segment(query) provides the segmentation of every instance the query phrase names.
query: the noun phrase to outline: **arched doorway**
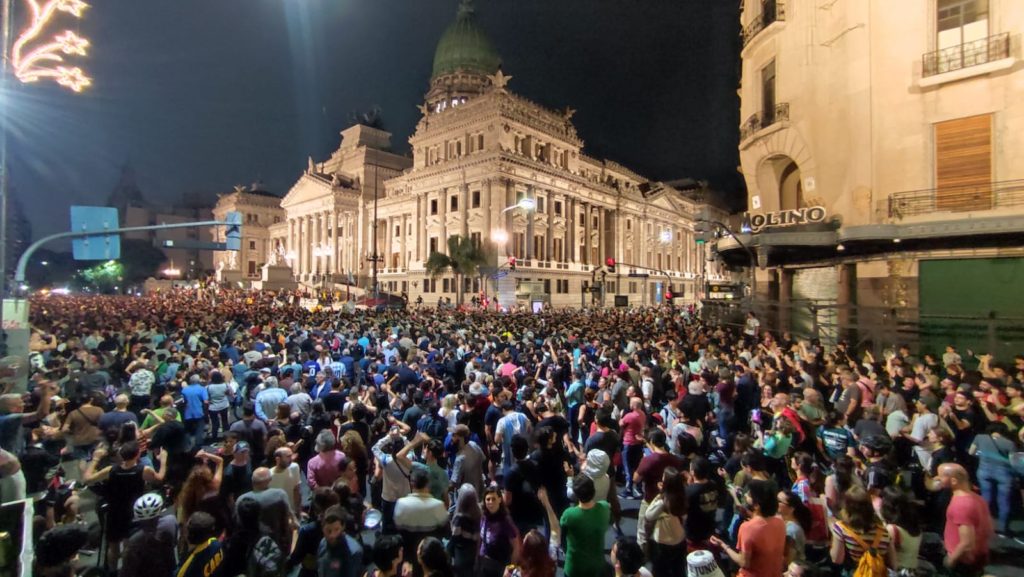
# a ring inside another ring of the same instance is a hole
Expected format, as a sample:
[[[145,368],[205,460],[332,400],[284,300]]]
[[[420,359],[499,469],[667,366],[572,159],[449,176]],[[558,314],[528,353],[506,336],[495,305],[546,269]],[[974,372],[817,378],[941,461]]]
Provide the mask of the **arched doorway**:
[[[779,179],[780,209],[785,210],[797,209],[804,206],[804,202],[802,186],[801,172],[797,164],[789,158],[782,159],[788,161],[783,165]]]

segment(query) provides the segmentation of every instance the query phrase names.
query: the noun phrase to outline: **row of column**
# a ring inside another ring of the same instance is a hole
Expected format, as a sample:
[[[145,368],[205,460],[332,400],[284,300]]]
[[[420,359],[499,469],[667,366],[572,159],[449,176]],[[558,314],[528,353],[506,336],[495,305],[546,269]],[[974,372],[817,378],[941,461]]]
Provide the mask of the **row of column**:
[[[356,248],[352,242],[354,220],[351,212],[320,211],[288,219],[287,249],[293,258],[290,263],[295,275],[308,275],[318,273],[339,273],[352,269],[356,259]],[[337,237],[337,231],[340,224],[345,236]]]

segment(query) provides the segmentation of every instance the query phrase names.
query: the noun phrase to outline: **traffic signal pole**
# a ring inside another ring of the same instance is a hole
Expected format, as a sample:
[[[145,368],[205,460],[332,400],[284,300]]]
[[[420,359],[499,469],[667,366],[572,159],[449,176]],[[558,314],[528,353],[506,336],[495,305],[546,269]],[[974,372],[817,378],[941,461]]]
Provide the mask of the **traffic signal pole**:
[[[50,242],[58,239],[71,238],[100,237],[124,233],[147,231],[218,226],[240,227],[240,223],[228,221],[199,221],[201,222],[178,223],[133,227],[127,227],[111,229],[84,231],[71,231],[54,234],[41,238],[28,247],[19,259],[15,274],[15,281],[19,287],[25,282],[25,272],[30,258],[37,249]],[[216,246],[211,248],[222,250],[238,250],[238,247],[232,248],[230,243],[223,243],[223,246]]]

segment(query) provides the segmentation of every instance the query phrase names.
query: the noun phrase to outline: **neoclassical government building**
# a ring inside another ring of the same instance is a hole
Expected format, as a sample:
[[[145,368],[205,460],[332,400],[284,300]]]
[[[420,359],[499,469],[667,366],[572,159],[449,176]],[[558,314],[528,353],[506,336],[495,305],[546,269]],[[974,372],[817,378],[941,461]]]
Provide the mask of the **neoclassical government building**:
[[[222,197],[217,209],[259,214],[245,219],[242,250],[235,263],[218,254],[219,261],[238,268],[246,278],[256,278],[263,263],[287,263],[298,283],[313,288],[330,286],[343,292],[346,285],[369,289],[376,263],[379,289],[433,304],[440,297],[456,298],[455,275],[428,276],[423,267],[432,251],[446,252],[451,234],[496,243],[492,275],[465,280],[465,293],[498,294],[502,305],[540,301],[551,306],[581,306],[597,296],[585,290],[599,280],[607,258],[617,259],[616,273],[604,276],[602,299],[610,306],[615,295],[626,296],[630,304],[661,302],[670,285],[678,302],[693,302],[704,282],[725,279],[718,263],[706,261],[702,246],[694,242],[693,220],[702,207],[700,194],[649,180],[616,163],[587,156],[572,121],[573,110],[552,111],[512,92],[498,55],[475,20],[472,3],[465,0],[437,45],[430,85],[420,109],[422,116],[410,141],[412,158],[391,152],[391,134],[363,123],[342,131],[341,146],[323,162],[310,159],[304,172],[276,207],[269,207],[264,193],[240,190]],[[509,257],[516,258],[516,271],[507,273]]]

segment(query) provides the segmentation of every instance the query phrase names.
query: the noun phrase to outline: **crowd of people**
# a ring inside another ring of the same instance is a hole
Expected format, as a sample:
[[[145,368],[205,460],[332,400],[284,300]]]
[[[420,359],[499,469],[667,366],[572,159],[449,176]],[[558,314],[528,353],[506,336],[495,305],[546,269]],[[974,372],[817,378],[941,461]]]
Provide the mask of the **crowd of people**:
[[[0,495],[5,503],[28,496],[36,501],[36,576],[70,576],[88,539],[85,503],[97,503],[100,569],[122,577],[347,576],[509,577],[682,576],[690,553],[708,550],[725,573],[751,577],[850,575],[879,577],[889,571],[981,575],[990,560],[990,544],[1010,535],[1009,521],[1017,500],[1018,444],[1024,438],[1023,357],[1005,360],[947,350],[920,356],[905,345],[876,358],[841,342],[831,347],[765,331],[752,313],[743,327],[705,324],[692,308],[522,312],[417,308],[404,311],[308,311],[273,293],[218,290],[177,290],[140,297],[56,296],[34,300],[30,393],[0,395]]]

